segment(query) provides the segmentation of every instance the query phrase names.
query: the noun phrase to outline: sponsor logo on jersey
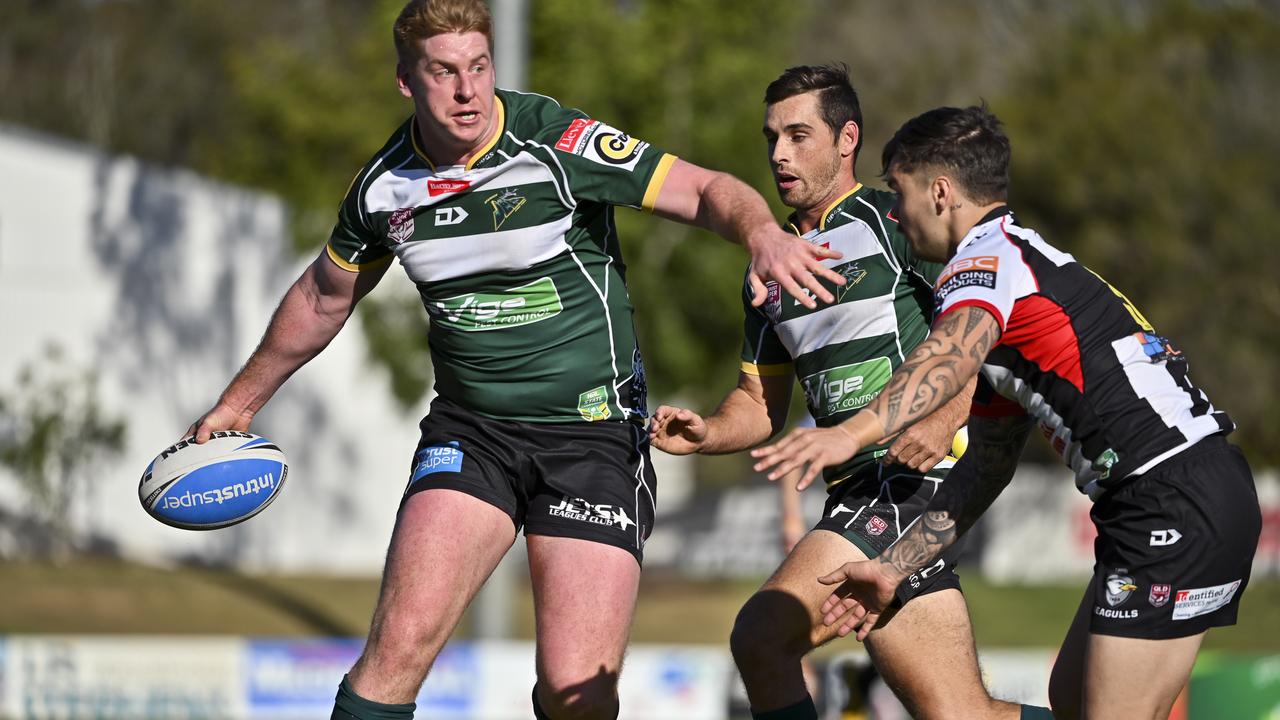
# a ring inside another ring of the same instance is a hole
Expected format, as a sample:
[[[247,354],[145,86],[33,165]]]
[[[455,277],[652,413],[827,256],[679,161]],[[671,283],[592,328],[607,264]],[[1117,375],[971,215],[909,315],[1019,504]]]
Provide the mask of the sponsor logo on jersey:
[[[461,472],[464,454],[458,447],[459,443],[454,440],[444,445],[424,447],[415,454],[415,464],[410,483],[411,484],[428,475],[440,472]]]
[[[414,230],[414,208],[402,208],[393,212],[389,218],[388,225],[387,237],[399,245],[412,237]]]
[[[858,262],[854,262],[835,268],[837,272],[846,279],[845,285],[841,287],[836,287],[836,302],[841,302],[847,294],[852,289],[868,276],[869,272],[859,266]]]
[[[435,211],[434,225],[438,227],[456,225],[464,221],[470,215],[463,208],[455,206],[437,208]]]
[[[472,185],[470,180],[457,179],[429,178],[427,182],[428,191],[430,197],[436,197],[447,194],[459,192],[467,189]]]
[[[939,306],[950,293],[965,287],[981,287],[989,289],[995,289],[999,258],[995,256],[980,256],[971,258],[961,258],[954,261],[944,269],[938,280],[935,291],[935,297]]]
[[[1149,602],[1152,607],[1158,608],[1164,606],[1170,600],[1172,589],[1170,584],[1152,584],[1149,594]]]
[[[431,321],[452,329],[470,332],[497,330],[526,325],[542,321],[560,314],[564,308],[556,287],[551,277],[544,277],[527,284],[494,293],[471,293],[438,300],[429,301],[426,305]]]
[[[1237,580],[1230,583],[1210,587],[1182,590],[1177,590],[1172,618],[1174,620],[1184,620],[1213,612],[1224,607],[1230,603],[1241,584],[1241,580]]]
[[[1150,535],[1149,545],[1155,547],[1160,547],[1173,545],[1179,541],[1182,536],[1180,532],[1172,528],[1170,529],[1163,529],[1152,531]]]
[[[634,169],[648,144],[613,127],[597,122],[592,125],[584,136],[580,149],[576,152],[585,158],[597,163],[630,171]]]
[[[632,416],[647,418],[647,376],[645,366],[640,352],[637,347],[633,352],[632,365],[632,377],[630,383],[631,406],[629,411]]]
[[[872,516],[865,525],[865,529],[868,534],[874,536],[880,536],[888,527],[887,521],[877,516]]]
[[[875,398],[888,381],[892,373],[892,362],[885,356],[862,362],[828,369],[802,378],[801,383],[806,395],[807,402],[815,418],[825,418],[836,414],[861,408]]]
[[[588,119],[573,119],[569,126],[556,143],[555,148],[562,151],[576,154],[580,154],[579,150],[583,139],[587,136],[587,131],[596,121]]]
[[[1098,478],[1104,480],[1109,478],[1112,467],[1119,461],[1119,456],[1112,448],[1108,448],[1100,454],[1098,458],[1092,461],[1092,469],[1099,473]]]
[[[1108,608],[1104,608],[1100,606],[1094,606],[1094,614],[1102,617],[1114,619],[1131,619],[1139,617],[1139,611],[1135,609],[1125,610],[1119,610]]]
[[[636,524],[623,507],[609,504],[594,504],[580,498],[571,498],[564,496],[561,502],[549,509],[549,514],[554,517],[560,517],[589,523],[614,527],[624,531]]]
[[[598,386],[579,395],[577,408],[581,416],[585,420],[592,422],[607,420],[611,415],[608,403],[608,393],[605,386]]]
[[[526,202],[526,198],[518,194],[514,188],[509,188],[487,198],[485,202],[493,209],[493,227],[496,232],[507,219],[521,209]]]
[[[770,280],[766,285],[767,294],[765,302],[763,306],[763,310],[771,322],[776,325],[781,322],[782,307],[781,298],[781,289],[779,283]]]
[[[1124,603],[1137,588],[1132,577],[1126,569],[1120,568],[1107,576],[1105,584],[1105,600],[1110,607],[1116,607]],[[1115,617],[1110,615],[1106,617]]]
[[[1166,338],[1150,332],[1137,332],[1133,334],[1138,340],[1145,354],[1151,362],[1156,363],[1174,358],[1178,358],[1183,354],[1174,348]]]

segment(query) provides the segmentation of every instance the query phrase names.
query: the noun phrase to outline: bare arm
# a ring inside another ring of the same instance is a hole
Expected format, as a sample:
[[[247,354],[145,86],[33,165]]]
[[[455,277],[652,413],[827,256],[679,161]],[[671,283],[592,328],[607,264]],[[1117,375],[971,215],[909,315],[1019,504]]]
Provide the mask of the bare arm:
[[[322,351],[340,331],[359,300],[376,286],[388,266],[356,273],[339,268],[324,252],[308,266],[287,292],[277,308],[259,345],[224,391],[216,404],[189,428],[188,435],[194,434],[198,442],[204,442],[212,431],[228,429],[246,430],[256,414],[292,374]]]
[[[863,447],[877,442],[928,416],[954,397],[973,380],[990,350],[998,342],[1001,332],[998,322],[990,312],[974,306],[966,306],[946,314],[937,320],[929,335],[893,374],[884,390],[871,403],[849,419],[834,428],[793,432],[775,444],[751,452],[759,461],[755,466],[758,471],[771,469],[769,479],[776,479],[795,468],[806,466],[800,485],[806,485],[826,467],[846,461]]]
[[[765,282],[772,280],[807,307],[814,308],[817,304],[804,288],[826,304],[835,299],[818,281],[817,275],[837,285],[846,283],[843,277],[819,263],[826,258],[840,258],[839,253],[810,243],[780,229],[763,198],[749,186],[727,173],[716,172],[676,159],[665,180],[654,205],[654,212],[663,217],[706,229],[746,248],[752,257],[751,286],[753,290],[753,305],[760,306],[767,296]]]
[[[655,412],[650,427],[651,444],[666,452],[679,455],[692,453],[719,454],[737,452],[759,444],[780,431],[786,420],[793,379],[791,375],[777,376],[761,376],[740,372],[738,386],[731,391],[712,415],[704,418],[689,410],[663,405]]]
[[[892,444],[882,461],[886,464],[897,463],[921,472],[927,472],[949,454],[955,434],[967,422],[977,379],[975,375],[958,394],[936,411],[903,431]]]
[[[1034,423],[1028,415],[999,418],[972,417],[969,422],[970,448],[944,481],[918,522],[876,559],[847,564],[819,580],[826,584],[839,586],[823,605],[824,623],[832,625],[840,621],[839,633],[842,637],[857,628],[860,641],[875,625],[879,616],[892,600],[896,587],[912,573],[930,564],[980,517],[1011,480],[1019,457]]]

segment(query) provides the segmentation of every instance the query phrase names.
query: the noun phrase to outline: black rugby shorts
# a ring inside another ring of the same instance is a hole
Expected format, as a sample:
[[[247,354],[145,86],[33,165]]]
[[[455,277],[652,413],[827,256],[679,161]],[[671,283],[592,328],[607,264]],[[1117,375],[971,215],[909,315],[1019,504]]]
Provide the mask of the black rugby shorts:
[[[1261,529],[1261,515],[1252,473],[1241,452],[1219,435],[1211,436],[1099,498],[1090,512],[1098,531],[1090,629],[1094,633],[1125,637],[1161,639],[1191,636],[1216,626],[1235,625],[1241,595],[1247,587]]]
[[[496,506],[508,514],[518,530],[523,526],[525,534],[575,538],[621,547],[641,562],[643,545],[653,529],[657,484],[649,457],[648,435],[643,426],[634,422],[536,423],[491,419],[469,411],[439,396],[420,425],[422,436],[414,456],[405,498],[423,490],[442,488],[463,492]]]
[[[918,520],[954,461],[945,461],[925,474],[900,465],[883,466],[877,463],[861,468],[851,477],[830,488],[823,518],[813,528],[837,533],[856,546],[870,558],[876,558]],[[950,588],[960,589],[960,580],[955,569],[964,544],[962,537],[944,552],[935,563],[912,574],[898,588],[893,606],[898,607],[912,598]]]

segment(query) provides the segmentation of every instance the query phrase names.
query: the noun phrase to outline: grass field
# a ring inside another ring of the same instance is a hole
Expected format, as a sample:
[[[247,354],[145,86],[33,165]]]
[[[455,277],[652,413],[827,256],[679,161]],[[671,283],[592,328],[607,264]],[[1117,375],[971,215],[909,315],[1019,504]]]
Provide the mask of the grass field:
[[[0,561],[0,633],[226,634],[264,636],[364,636],[377,594],[377,580],[297,576],[249,576],[222,570],[189,568],[163,569],[127,563],[116,559],[79,558],[62,565]],[[697,582],[651,575],[643,579],[633,641],[725,644],[737,609],[756,587],[756,582]],[[1058,645],[1082,593],[1082,586],[993,586],[967,574],[964,579],[979,647],[1050,647]],[[1209,632],[1205,647],[1228,650],[1270,652],[1280,651],[1280,581],[1255,582],[1245,595],[1239,626]],[[518,593],[513,599],[514,627],[518,638],[532,638],[532,603],[526,586],[517,583]],[[468,635],[465,620],[459,636]]]

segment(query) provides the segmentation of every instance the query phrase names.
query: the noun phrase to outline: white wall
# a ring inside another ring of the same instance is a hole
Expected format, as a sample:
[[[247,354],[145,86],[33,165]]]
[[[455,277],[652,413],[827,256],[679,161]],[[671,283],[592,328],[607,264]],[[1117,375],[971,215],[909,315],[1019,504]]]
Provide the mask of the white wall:
[[[252,429],[282,445],[293,465],[282,495],[263,514],[242,526],[206,533],[169,529],[144,514],[135,492],[140,473],[157,452],[176,439],[212,402],[256,344],[279,298],[310,258],[295,261],[287,251],[286,207],[275,197],[211,182],[187,172],[156,168],[12,128],[0,127],[0,394],[13,391],[19,367],[38,359],[46,343],[57,342],[77,366],[97,368],[107,411],[127,418],[128,438],[123,458],[88,475],[76,522],[81,536],[116,545],[124,556],[147,559],[194,557],[252,569],[360,573],[378,573],[417,436],[416,423],[426,404],[406,416],[393,404],[383,374],[368,367],[358,318],[354,318],[330,348],[293,378],[259,416]],[[12,512],[22,510],[13,477],[0,474],[0,503]],[[396,269],[376,292],[414,291]],[[15,541],[0,529],[0,553]]]

